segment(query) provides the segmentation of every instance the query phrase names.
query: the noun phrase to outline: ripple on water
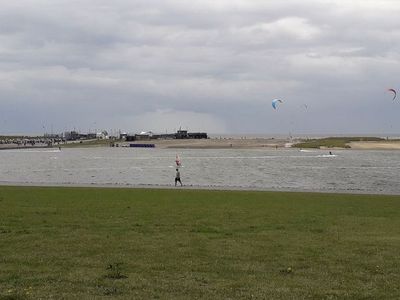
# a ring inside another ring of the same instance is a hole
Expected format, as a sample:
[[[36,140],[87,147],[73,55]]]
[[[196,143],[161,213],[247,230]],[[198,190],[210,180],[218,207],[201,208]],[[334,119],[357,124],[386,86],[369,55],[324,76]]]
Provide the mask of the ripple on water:
[[[400,170],[400,155],[395,151],[335,151],[335,157],[326,157],[326,152],[316,150],[312,152],[301,152],[297,150],[205,149],[151,149],[153,150],[139,149],[129,151],[117,148],[100,148],[96,149],[63,149],[62,155],[54,156],[53,152],[0,151],[0,182],[20,183],[25,182],[46,184],[47,183],[59,183],[88,184],[165,186],[171,184],[175,175],[175,158],[178,153],[185,167],[181,169],[182,181],[188,186],[269,189],[290,189],[332,191],[356,191],[390,193],[400,194],[400,185],[396,180]]]

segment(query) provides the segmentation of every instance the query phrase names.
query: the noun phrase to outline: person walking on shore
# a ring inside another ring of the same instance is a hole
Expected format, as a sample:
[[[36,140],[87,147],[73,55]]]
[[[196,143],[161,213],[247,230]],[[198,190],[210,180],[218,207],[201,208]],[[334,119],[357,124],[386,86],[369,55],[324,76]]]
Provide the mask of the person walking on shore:
[[[179,169],[177,167],[176,171],[175,182],[175,186],[177,186],[178,181],[182,187],[182,182],[181,182]]]

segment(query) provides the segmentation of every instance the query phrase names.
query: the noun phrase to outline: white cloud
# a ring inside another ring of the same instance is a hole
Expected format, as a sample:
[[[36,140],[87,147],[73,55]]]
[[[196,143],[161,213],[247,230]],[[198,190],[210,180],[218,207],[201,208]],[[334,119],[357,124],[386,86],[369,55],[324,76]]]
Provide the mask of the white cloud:
[[[248,31],[252,34],[258,35],[259,34],[264,34],[268,37],[279,38],[284,38],[286,37],[301,40],[310,40],[317,37],[321,34],[321,30],[315,26],[311,25],[309,21],[303,18],[295,17],[286,17],[270,23],[262,23],[254,25],[248,28]]]

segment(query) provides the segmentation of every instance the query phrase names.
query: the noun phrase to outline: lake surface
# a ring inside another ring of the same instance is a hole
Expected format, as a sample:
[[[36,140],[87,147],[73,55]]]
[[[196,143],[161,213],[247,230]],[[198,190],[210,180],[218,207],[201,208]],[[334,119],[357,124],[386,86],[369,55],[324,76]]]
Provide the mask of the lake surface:
[[[5,184],[45,184],[135,186],[170,186],[174,184],[175,168],[175,155],[179,154],[182,161],[181,176],[184,185],[193,187],[236,188],[271,190],[337,191],[369,193],[400,194],[400,151],[334,150],[334,156],[329,156],[327,151],[320,150],[276,149],[158,149],[122,148],[89,148],[67,149],[62,150],[44,149],[0,150],[0,183]]]

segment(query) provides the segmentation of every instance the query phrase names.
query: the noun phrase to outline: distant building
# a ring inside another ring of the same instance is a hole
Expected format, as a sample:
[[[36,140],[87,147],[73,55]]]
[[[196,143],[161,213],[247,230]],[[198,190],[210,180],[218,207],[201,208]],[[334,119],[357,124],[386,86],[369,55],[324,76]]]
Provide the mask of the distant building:
[[[80,134],[78,132],[74,131],[67,131],[69,132],[64,132],[64,136],[65,140],[70,141],[79,140],[80,138]]]
[[[101,132],[96,133],[96,138],[99,139],[107,139],[109,138],[108,133],[106,130],[104,130]]]
[[[179,130],[175,133],[169,134],[153,134],[151,131],[147,132],[142,132],[139,134],[127,134],[125,138],[126,141],[142,141],[158,139],[207,139],[208,137],[207,133],[201,132],[195,132],[191,133],[186,130]]]
[[[119,133],[119,139],[127,139],[125,138],[129,135],[125,132],[121,132],[123,133]]]
[[[46,133],[44,134],[44,138],[51,139],[57,139],[62,138],[62,134]]]
[[[85,136],[87,136],[87,139],[96,139],[97,135],[96,133],[89,133]]]
[[[135,141],[136,140],[135,135],[129,134],[127,134],[125,138],[126,141]]]
[[[175,133],[176,139],[186,139],[188,138],[188,134],[187,130],[178,130],[176,134]]]
[[[153,137],[148,134],[144,134],[142,133],[140,134],[135,134],[135,140],[142,141],[149,140]]]
[[[189,133],[187,134],[189,139],[206,139],[208,138],[207,133],[197,132],[193,133]]]
[[[208,137],[207,133],[201,132],[189,132],[186,130],[178,130],[176,134],[175,133],[176,139],[207,139]]]

